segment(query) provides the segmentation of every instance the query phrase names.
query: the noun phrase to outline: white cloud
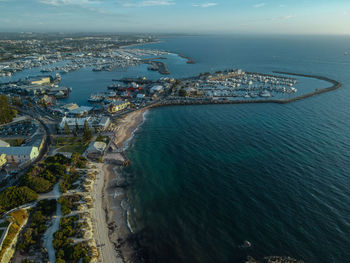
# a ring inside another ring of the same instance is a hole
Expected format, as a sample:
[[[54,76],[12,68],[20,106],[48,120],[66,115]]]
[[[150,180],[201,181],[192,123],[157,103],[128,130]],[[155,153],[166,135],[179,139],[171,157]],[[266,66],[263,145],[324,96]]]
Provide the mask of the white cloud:
[[[160,6],[168,6],[175,5],[175,2],[172,0],[145,0],[136,2],[132,2],[127,0],[118,1],[118,3],[122,5],[124,7],[141,7]]]
[[[285,15],[287,16],[276,17],[270,18],[271,21],[275,21],[286,20],[292,19],[296,17],[295,15]]]
[[[266,3],[259,3],[252,6],[255,8],[260,8],[266,5]]]
[[[39,2],[45,4],[54,6],[67,5],[88,5],[101,3],[101,1],[99,0],[39,0]]]
[[[205,8],[216,6],[219,4],[217,3],[211,2],[209,3],[198,4],[194,4],[191,6]]]

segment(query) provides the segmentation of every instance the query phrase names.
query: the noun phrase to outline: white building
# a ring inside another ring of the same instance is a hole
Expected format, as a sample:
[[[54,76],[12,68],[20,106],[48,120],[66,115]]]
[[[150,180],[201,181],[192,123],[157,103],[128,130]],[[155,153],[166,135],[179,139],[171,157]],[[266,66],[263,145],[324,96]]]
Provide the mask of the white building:
[[[106,143],[102,142],[91,142],[87,150],[86,151],[86,155],[90,158],[98,158],[102,156],[106,148]]]
[[[92,117],[91,116],[80,118],[71,118],[64,116],[66,117],[63,117],[59,125],[59,129],[64,132],[66,123],[67,123],[68,127],[71,132],[76,126],[77,124],[79,129],[83,129],[85,121],[86,121],[89,127],[93,132],[96,126],[99,130],[103,130],[107,129],[111,122],[109,117],[103,116],[102,118]]]
[[[33,160],[39,156],[39,151],[37,147],[25,146],[27,147],[1,147],[0,150],[0,155],[2,154],[6,154],[6,158],[8,163],[15,164],[21,164]]]
[[[153,86],[150,90],[151,93],[159,92],[159,93],[163,91],[163,86],[157,85],[155,86]]]

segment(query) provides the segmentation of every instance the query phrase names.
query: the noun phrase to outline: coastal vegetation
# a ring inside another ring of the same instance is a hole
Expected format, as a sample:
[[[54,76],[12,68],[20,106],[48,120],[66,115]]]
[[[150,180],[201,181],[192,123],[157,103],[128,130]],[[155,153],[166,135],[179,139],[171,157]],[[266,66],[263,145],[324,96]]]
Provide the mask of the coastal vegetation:
[[[71,195],[69,196],[61,196],[58,201],[61,205],[61,210],[63,215],[67,215],[71,213],[73,209],[74,211],[77,207],[76,203],[81,199],[81,196],[77,195]]]
[[[7,96],[3,94],[1,95],[0,96],[0,124],[5,124],[11,122],[16,115],[17,115],[17,111],[11,107],[10,103]]]
[[[40,249],[42,244],[41,240],[47,228],[47,222],[49,221],[56,210],[56,200],[42,200],[38,202],[37,206],[30,211],[29,224],[20,236],[18,241],[17,248],[21,254],[29,253],[28,252],[33,249]]]
[[[80,177],[81,176],[79,172],[73,167],[71,167],[69,174],[67,173],[64,174],[61,179],[59,184],[60,190],[63,193],[67,192],[67,190],[70,190],[74,188],[73,185]]]
[[[90,262],[90,250],[87,244],[83,242],[81,243],[74,244],[72,238],[80,238],[80,230],[83,224],[79,222],[79,216],[70,216],[68,217],[64,217],[60,219],[59,230],[54,234],[54,238],[53,245],[56,251],[56,262],[70,262],[75,263],[82,262],[86,263]]]
[[[66,170],[68,166],[71,162],[71,160],[60,154],[56,154],[58,155],[48,157],[45,161],[40,164],[36,166],[31,167],[27,173],[23,176],[21,181],[21,185],[27,186],[33,190],[38,193],[45,193],[51,191],[53,188],[54,184],[56,184],[59,178],[63,178],[66,174]]]
[[[24,186],[19,187],[17,186],[7,187],[3,192],[0,193],[0,213],[4,213],[4,212],[14,208],[36,200],[38,196],[36,192],[29,188],[30,187]]]

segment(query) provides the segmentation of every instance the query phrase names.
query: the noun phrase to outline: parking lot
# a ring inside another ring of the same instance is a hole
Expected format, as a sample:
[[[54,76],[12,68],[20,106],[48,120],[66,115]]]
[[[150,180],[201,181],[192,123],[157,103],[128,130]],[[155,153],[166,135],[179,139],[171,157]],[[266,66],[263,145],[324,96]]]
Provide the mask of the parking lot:
[[[24,122],[20,122],[0,127],[0,136],[29,136],[33,134],[37,129],[38,128],[36,124],[30,121],[22,121]]]

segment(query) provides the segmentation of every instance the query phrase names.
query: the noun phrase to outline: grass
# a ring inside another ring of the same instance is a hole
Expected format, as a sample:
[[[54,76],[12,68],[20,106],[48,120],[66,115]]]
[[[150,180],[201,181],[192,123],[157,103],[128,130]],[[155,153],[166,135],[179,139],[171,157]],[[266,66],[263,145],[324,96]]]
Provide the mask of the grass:
[[[56,141],[56,148],[61,148],[57,150],[59,151],[57,152],[72,152],[70,153],[76,152],[81,154],[84,153],[84,152],[88,146],[88,143],[83,142],[81,137],[58,137]]]

